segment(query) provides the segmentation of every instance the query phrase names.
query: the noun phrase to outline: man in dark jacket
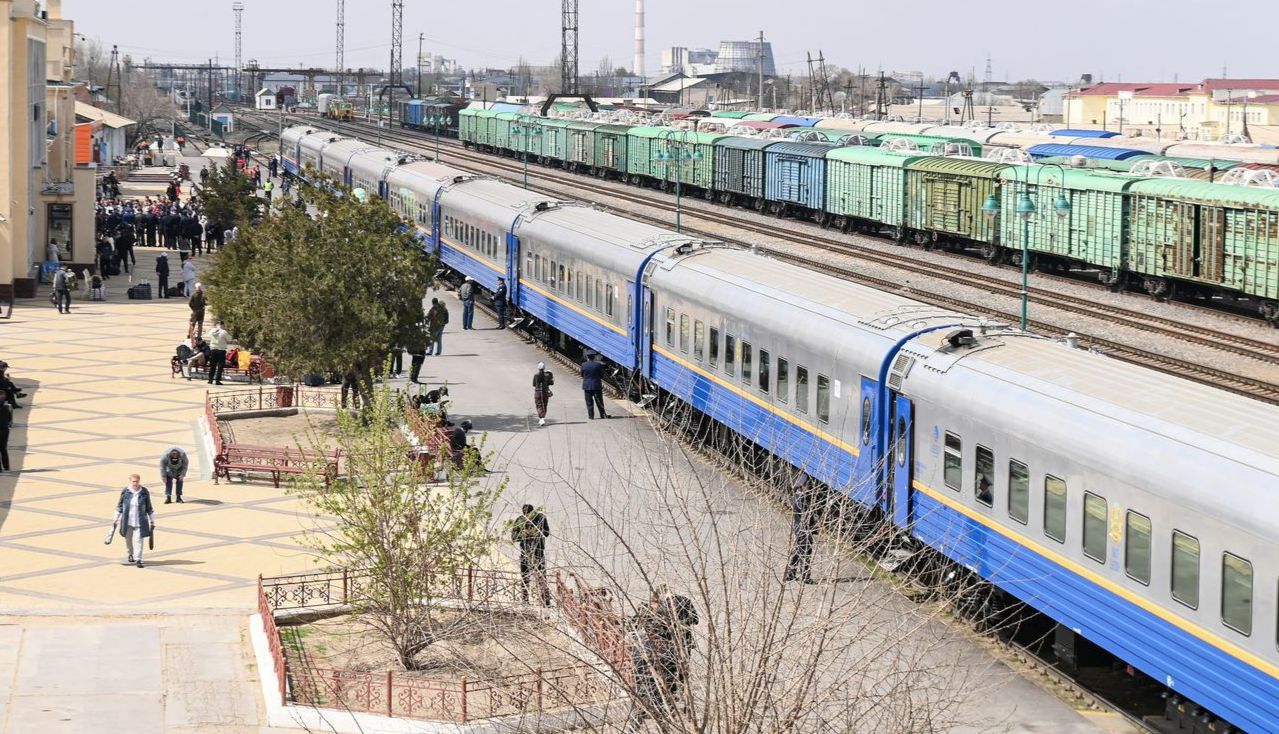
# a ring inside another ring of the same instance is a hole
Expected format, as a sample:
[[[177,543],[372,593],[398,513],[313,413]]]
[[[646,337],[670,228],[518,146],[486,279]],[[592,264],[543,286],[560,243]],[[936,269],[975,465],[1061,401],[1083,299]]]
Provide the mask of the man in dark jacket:
[[[498,324],[496,329],[505,329],[507,325],[507,307],[508,289],[505,279],[499,277],[497,283],[497,287],[494,293],[494,305],[497,315]]]
[[[161,472],[165,487],[165,504],[172,503],[175,487],[177,503],[183,503],[183,487],[185,476],[189,467],[189,460],[185,451],[176,446],[169,449],[162,457],[160,463]]]
[[[520,569],[522,585],[522,599],[527,604],[529,600],[529,590],[531,586],[536,585],[543,606],[550,606],[550,592],[546,576],[545,543],[550,534],[548,521],[543,513],[539,511],[531,504],[523,504],[521,515],[511,523],[511,538],[520,548]]]
[[[130,477],[130,484],[122,492],[118,500],[113,523],[113,529],[117,527],[128,552],[128,563],[135,563],[138,568],[143,568],[143,552],[146,539],[151,537],[155,526],[155,516],[148,490],[140,485],[140,476],[133,473]]]
[[[201,284],[197,283],[193,292],[189,299],[189,306],[191,313],[188,337],[198,337],[202,336],[202,329],[205,313],[206,300],[204,291]]]
[[[447,307],[437,298],[432,298],[432,305],[427,314],[427,319],[430,340],[427,347],[426,355],[442,355],[442,335],[449,320],[449,313]]]
[[[813,490],[808,473],[801,472],[792,480],[793,548],[784,577],[786,581],[798,580],[804,583],[813,583],[810,573],[811,557],[817,531],[818,520],[813,500]]]
[[[130,264],[136,265],[136,258],[133,253],[133,249],[136,239],[132,226],[123,226],[119,231],[115,239],[115,253],[122,269],[126,273],[130,272],[129,268]]]
[[[197,256],[201,251],[201,239],[205,230],[196,217],[192,216],[184,218],[184,233],[189,242],[192,254]]]
[[[604,365],[598,361],[596,353],[587,351],[586,360],[581,365],[582,388],[585,396],[588,418],[593,420],[595,416],[595,410],[597,406],[601,418],[611,418],[605,411],[602,395],[602,390],[604,374]]]
[[[144,242],[147,247],[152,247],[156,246],[157,238],[158,214],[149,208],[144,208],[141,218],[141,222],[144,232]]]
[[[159,298],[168,298],[168,288],[169,266],[166,253],[162,252],[158,255],[156,262],[155,270],[157,274],[159,294]]]

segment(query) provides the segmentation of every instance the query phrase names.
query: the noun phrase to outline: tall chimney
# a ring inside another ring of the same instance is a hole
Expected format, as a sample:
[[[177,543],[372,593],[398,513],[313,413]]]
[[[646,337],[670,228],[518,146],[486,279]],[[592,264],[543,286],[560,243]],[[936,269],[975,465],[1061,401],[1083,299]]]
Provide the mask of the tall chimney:
[[[644,37],[645,26],[644,11],[644,0],[636,0],[635,9],[635,28],[634,53],[632,65],[632,73],[638,76],[643,80],[645,76],[645,60]]]

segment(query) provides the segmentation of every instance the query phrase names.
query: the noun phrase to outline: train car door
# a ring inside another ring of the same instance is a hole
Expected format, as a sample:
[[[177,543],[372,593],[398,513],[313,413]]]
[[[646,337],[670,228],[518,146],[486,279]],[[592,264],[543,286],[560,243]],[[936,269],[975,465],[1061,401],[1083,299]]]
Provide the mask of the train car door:
[[[510,303],[518,304],[521,290],[520,277],[520,239],[512,232],[507,232],[506,237],[507,254],[506,275],[506,280],[508,284],[508,299]]]
[[[857,446],[858,452],[854,467],[852,496],[862,501],[880,505],[887,511],[886,497],[881,497],[877,487],[878,483],[874,441],[874,428],[878,423],[878,414],[876,408],[878,392],[878,383],[870,378],[862,377],[859,401],[859,426]]]
[[[894,524],[900,527],[907,527],[912,519],[911,485],[912,481],[913,451],[913,405],[907,397],[892,393],[892,420],[890,426],[889,455],[885,458],[888,463],[888,469],[890,480],[892,513]]]

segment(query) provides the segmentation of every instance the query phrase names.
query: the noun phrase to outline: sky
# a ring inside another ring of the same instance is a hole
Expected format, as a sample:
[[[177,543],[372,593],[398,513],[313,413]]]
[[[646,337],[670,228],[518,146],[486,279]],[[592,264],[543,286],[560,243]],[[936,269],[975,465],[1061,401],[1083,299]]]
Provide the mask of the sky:
[[[716,48],[720,40],[748,40],[763,32],[773,48],[779,73],[806,74],[805,53],[823,51],[828,63],[852,69],[915,70],[939,78],[953,70],[982,76],[989,53],[995,80],[1031,78],[1075,82],[1084,72],[1109,81],[1197,81],[1226,74],[1231,77],[1279,77],[1273,42],[1279,4],[1272,0],[1236,0],[1206,4],[1200,0],[986,0],[981,3],[958,3],[953,0],[899,0],[895,2],[806,1],[798,13],[780,12],[777,0],[646,0],[646,70],[651,76],[659,70],[661,49],[672,46]],[[422,33],[426,51],[458,60],[464,67],[512,67],[522,55],[533,65],[548,64],[560,53],[560,2],[556,0],[481,0],[477,3],[406,0],[404,12],[404,60],[411,66]],[[139,60],[197,62],[216,56],[228,63],[234,61],[234,17],[231,0],[63,0],[63,15],[75,21],[77,30]],[[335,62],[335,0],[244,0],[243,59],[256,59],[260,66],[333,66]],[[635,0],[580,0],[580,70],[587,76],[607,55],[615,66],[631,67]],[[385,68],[390,56],[390,0],[346,0],[345,65]]]

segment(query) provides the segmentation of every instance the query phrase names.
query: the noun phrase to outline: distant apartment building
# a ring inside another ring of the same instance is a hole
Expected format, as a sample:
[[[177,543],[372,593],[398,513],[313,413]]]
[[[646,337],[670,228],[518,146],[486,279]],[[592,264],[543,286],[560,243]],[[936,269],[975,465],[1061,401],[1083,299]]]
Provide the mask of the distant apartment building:
[[[40,264],[46,259],[46,245],[52,240],[58,244],[60,260],[85,265],[92,263],[96,167],[82,157],[77,161],[77,142],[90,146],[91,139],[78,140],[75,95],[74,23],[62,17],[61,0],[0,0],[0,243],[0,298],[34,297]]]
[[[1091,85],[1069,92],[1065,98],[1062,122],[1069,127],[1094,127],[1135,134],[1174,139],[1216,140],[1250,133],[1248,127],[1267,128],[1279,125],[1279,79],[1207,79],[1197,83],[1127,83],[1107,82]]]

